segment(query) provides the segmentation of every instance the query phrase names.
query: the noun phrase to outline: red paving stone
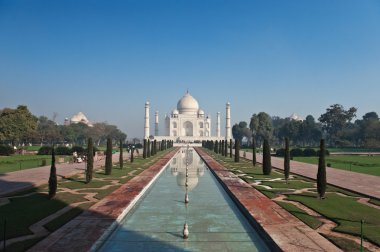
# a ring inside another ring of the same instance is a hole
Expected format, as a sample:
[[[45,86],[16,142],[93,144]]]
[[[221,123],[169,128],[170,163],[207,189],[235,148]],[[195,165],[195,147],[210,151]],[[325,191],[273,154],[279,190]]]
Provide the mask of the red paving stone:
[[[326,169],[327,179],[328,184],[340,187],[352,191],[357,192],[370,197],[380,199],[380,176],[376,176],[354,172],[327,167]],[[290,164],[291,169],[291,173],[296,174],[313,179],[316,179],[318,167],[319,166],[311,164],[295,161],[291,161]],[[272,167],[283,170],[283,164],[284,162],[282,158],[272,157],[271,160]],[[246,151],[246,159],[252,160],[252,153]],[[262,163],[262,155],[257,154],[257,162]],[[243,157],[244,155],[243,151],[241,151],[239,156]]]
[[[142,191],[165,166],[176,153],[179,149],[175,149],[160,159],[154,164],[135,177],[103,199],[94,205],[88,210],[66,224],[30,249],[27,251],[34,252],[46,251],[53,252],[75,252],[88,251],[96,241],[98,241],[104,233],[112,224],[116,223],[117,219],[122,213],[136,198]]]
[[[234,174],[230,172],[220,164],[199,148],[195,148],[205,162],[208,166],[224,184],[227,189],[242,205],[249,214],[283,251],[342,251],[335,246],[317,232],[309,227],[263,194],[249,185]]]

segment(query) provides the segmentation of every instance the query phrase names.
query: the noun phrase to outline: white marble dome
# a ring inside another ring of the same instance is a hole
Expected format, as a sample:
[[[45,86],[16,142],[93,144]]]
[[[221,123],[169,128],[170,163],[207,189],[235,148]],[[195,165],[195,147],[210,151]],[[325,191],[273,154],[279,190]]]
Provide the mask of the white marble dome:
[[[177,106],[177,110],[178,110],[180,114],[191,114],[196,115],[199,109],[199,105],[196,99],[193,97],[188,93],[187,93],[178,101]]]
[[[172,113],[174,115],[178,115],[179,113],[180,112],[176,109],[174,109]]]

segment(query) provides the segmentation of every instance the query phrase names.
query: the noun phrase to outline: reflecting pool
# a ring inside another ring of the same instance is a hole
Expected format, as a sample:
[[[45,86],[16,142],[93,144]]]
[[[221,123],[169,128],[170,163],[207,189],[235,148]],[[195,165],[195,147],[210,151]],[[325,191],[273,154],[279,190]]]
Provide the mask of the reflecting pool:
[[[265,244],[221,186],[196,152],[192,149],[182,148],[173,158],[157,180],[124,219],[118,228],[108,238],[99,251],[269,251]],[[183,239],[183,229],[185,221],[189,225],[189,239]],[[186,191],[188,192],[189,204],[184,204]],[[186,177],[186,167],[189,169]]]

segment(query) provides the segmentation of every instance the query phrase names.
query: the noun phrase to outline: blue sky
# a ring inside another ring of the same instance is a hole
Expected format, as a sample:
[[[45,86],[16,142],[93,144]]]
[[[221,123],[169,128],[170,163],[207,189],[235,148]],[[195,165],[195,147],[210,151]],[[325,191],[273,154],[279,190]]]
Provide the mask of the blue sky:
[[[380,0],[314,0],[208,1],[204,0],[122,1],[69,0],[59,1],[0,0],[0,107],[15,107],[19,104],[26,104],[34,114],[51,117],[57,111],[59,123],[79,111],[84,112],[91,121],[105,121],[117,125],[131,137],[143,135],[143,117],[145,100],[149,99],[152,105],[152,112],[158,109],[162,120],[164,113],[174,109],[178,100],[188,90],[199,102],[202,108],[215,119],[217,110],[221,112],[223,120],[226,100],[231,102],[233,123],[243,120],[248,121],[252,114],[264,111],[270,114],[285,117],[295,112],[303,116],[310,114],[318,118],[329,105],[336,103],[349,107],[358,107],[358,117],[369,111],[380,112]]]

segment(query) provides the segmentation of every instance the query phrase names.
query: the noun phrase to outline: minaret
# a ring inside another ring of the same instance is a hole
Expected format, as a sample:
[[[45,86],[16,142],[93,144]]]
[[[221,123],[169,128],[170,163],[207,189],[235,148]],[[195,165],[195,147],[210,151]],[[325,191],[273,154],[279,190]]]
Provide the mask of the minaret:
[[[158,111],[156,111],[155,114],[155,136],[158,136],[159,134],[159,120]]]
[[[227,102],[226,107],[226,133],[225,138],[226,136],[226,140],[230,140],[231,138],[231,117],[230,104],[231,103]]]
[[[149,137],[149,113],[150,105],[148,100],[145,104],[145,116],[144,133],[144,139],[148,139]]]
[[[216,127],[216,137],[220,137],[220,112],[217,112],[217,116]]]

